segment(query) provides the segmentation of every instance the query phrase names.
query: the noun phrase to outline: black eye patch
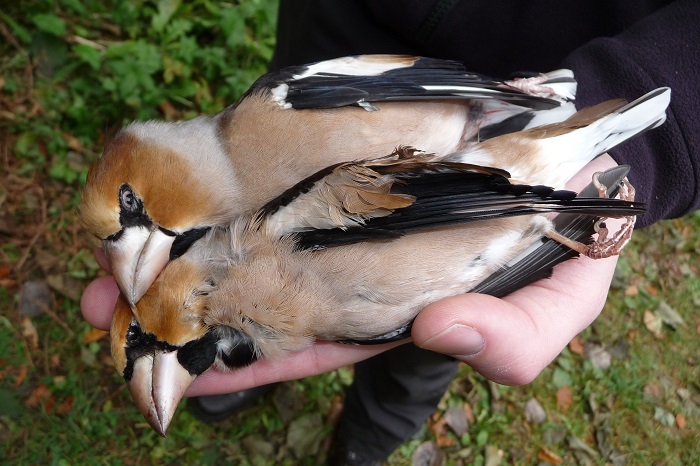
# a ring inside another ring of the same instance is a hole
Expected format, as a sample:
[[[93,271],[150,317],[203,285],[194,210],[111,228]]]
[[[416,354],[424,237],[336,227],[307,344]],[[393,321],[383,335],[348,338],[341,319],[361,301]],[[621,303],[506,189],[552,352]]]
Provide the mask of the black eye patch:
[[[127,184],[122,184],[119,190],[119,204],[120,208],[119,219],[122,228],[133,226],[141,226],[150,227],[152,223],[145,210],[143,202],[136,194],[132,188]]]

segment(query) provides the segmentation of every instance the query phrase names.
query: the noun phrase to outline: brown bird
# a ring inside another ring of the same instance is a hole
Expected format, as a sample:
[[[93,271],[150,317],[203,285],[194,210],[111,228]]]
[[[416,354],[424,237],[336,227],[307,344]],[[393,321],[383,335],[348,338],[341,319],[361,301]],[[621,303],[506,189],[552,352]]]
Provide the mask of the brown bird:
[[[125,378],[135,400],[151,425],[164,435],[183,392],[196,376],[213,365],[223,369],[241,367],[261,357],[281,358],[288,352],[306,349],[317,339],[367,344],[388,342],[409,337],[411,321],[425,306],[441,298],[469,291],[525,250],[547,237],[561,240],[546,212],[566,212],[588,216],[630,216],[643,212],[644,207],[629,200],[609,199],[606,195],[582,198],[569,191],[511,183],[506,172],[498,169],[441,161],[439,157],[402,149],[387,157],[365,162],[337,164],[310,176],[252,215],[240,218],[227,228],[214,228],[178,260],[169,263],[135,308],[120,300],[115,313],[112,328],[112,351],[116,367]],[[616,254],[629,238],[624,232],[599,246],[579,244],[581,252]],[[541,268],[530,264],[528,272],[509,284],[517,288],[542,276]],[[590,223],[586,224],[588,238],[593,232]],[[631,196],[626,182],[621,189]]]
[[[466,148],[473,142],[520,129],[563,120],[574,112],[573,103],[576,84],[570,71],[562,70],[535,77],[509,81],[497,80],[466,71],[460,64],[450,61],[390,55],[341,58],[282,70],[262,76],[239,101],[214,116],[199,117],[187,122],[135,122],[121,130],[105,148],[103,156],[89,172],[80,209],[83,226],[102,240],[116,280],[129,303],[136,303],[168,261],[181,255],[212,226],[228,224],[241,214],[250,213],[298,181],[331,164],[367,158],[367,154],[387,154],[400,145],[413,146],[441,156]],[[511,161],[506,157],[491,165],[517,173],[517,165],[527,161]]]

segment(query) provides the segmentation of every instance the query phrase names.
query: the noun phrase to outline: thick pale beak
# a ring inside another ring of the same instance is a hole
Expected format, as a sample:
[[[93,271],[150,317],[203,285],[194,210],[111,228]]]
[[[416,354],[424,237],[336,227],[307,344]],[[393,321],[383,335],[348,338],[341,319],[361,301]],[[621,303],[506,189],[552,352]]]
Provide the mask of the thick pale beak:
[[[160,351],[153,354],[145,355],[135,360],[133,376],[128,383],[128,388],[139,409],[153,429],[157,431],[161,436],[165,437],[175,411],[187,388],[197,376],[191,374],[177,361],[177,351],[165,352]]]
[[[133,226],[126,228],[121,236],[115,240],[104,240],[103,245],[116,281],[123,294],[132,306],[145,294],[169,260],[171,246],[175,240],[175,236],[167,235],[156,227],[147,228],[142,226]]]

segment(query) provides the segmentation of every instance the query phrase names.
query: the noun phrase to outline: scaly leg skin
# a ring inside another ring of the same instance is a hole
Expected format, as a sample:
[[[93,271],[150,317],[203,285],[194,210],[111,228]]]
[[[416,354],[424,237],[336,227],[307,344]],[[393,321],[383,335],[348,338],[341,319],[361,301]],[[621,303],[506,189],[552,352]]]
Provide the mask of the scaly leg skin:
[[[556,95],[556,93],[551,87],[541,85],[549,79],[549,76],[544,75],[527,78],[515,78],[514,80],[504,81],[507,85],[518,89],[530,95],[542,97],[551,97]]]
[[[599,236],[592,244],[586,244],[572,240],[553,230],[547,234],[548,237],[584,255],[594,259],[601,259],[619,254],[631,238],[634,226],[636,220],[636,216],[627,216],[621,227],[608,239],[609,231],[605,224],[605,218],[598,219],[594,226],[595,231]],[[635,196],[635,190],[626,177],[621,182],[619,193],[620,199],[629,201],[633,201]],[[597,187],[600,197],[607,197],[607,189],[599,180],[600,173],[593,174],[593,184]]]

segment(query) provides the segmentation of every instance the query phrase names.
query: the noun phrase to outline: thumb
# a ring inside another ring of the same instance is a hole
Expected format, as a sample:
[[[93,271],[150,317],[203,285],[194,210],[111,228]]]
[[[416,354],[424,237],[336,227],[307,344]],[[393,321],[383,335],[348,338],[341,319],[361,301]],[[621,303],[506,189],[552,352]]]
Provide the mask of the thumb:
[[[617,258],[595,260],[581,258],[558,265],[552,278],[538,281],[501,299],[486,295],[470,293],[443,299],[425,308],[416,318],[412,331],[413,343],[422,348],[451,355],[468,364],[490,380],[507,385],[519,385],[529,383],[556,357],[572,338],[593,321],[602,309]]]

